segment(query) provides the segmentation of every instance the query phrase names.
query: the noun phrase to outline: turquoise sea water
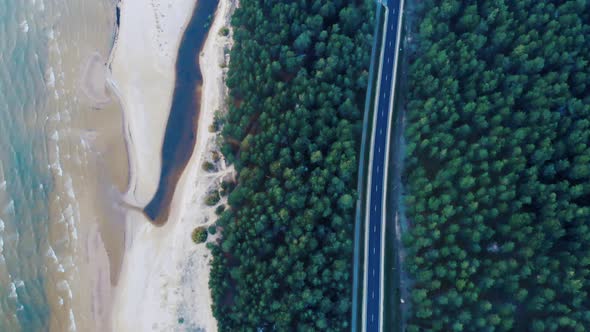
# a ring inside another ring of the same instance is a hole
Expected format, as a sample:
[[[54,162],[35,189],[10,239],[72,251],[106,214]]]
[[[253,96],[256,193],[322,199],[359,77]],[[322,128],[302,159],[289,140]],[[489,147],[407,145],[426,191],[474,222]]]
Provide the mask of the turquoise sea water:
[[[89,142],[92,132],[81,126],[81,119],[96,111],[80,91],[79,87],[86,60],[96,53],[106,58],[113,39],[116,0],[0,0],[0,332],[73,331],[86,331],[92,318],[88,312],[88,306],[82,307],[77,303],[86,303],[87,294],[77,295],[75,287],[82,285],[76,263],[81,255],[79,248],[84,248],[83,240],[78,239],[79,212],[76,197],[87,188],[76,188],[76,177],[93,175],[84,173],[84,165],[88,163],[86,156],[93,147]],[[75,173],[68,173],[68,165]]]
[[[47,34],[35,24],[37,13],[43,14],[36,1],[0,0],[0,276],[0,331],[42,331],[46,328],[49,315],[44,288],[44,253],[39,249],[47,243],[48,196],[52,183],[45,146],[46,138],[44,122],[46,117],[38,111],[43,110],[46,97],[45,79]]]

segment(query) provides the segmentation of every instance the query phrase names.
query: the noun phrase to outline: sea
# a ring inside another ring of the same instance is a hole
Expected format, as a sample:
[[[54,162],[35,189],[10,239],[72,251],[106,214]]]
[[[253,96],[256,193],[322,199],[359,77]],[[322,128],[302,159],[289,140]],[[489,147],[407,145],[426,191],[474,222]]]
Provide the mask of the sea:
[[[103,84],[103,74],[116,33],[116,0],[0,0],[0,331],[96,331],[95,319],[103,314],[88,287],[95,271],[88,268],[95,253],[88,240],[112,259],[116,255],[98,241],[105,210],[113,207],[107,193],[124,191],[127,179],[127,166],[120,108]]]

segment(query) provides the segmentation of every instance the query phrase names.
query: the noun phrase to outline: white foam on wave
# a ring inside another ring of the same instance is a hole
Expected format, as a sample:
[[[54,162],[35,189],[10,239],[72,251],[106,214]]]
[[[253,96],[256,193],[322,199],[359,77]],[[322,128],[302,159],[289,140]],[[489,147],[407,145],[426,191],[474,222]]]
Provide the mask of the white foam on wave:
[[[55,33],[53,29],[54,28],[52,28],[48,30],[46,34],[48,39],[51,41],[55,39]]]
[[[61,59],[62,52],[61,54],[61,49],[58,44],[59,43],[53,43],[53,45],[49,48],[54,52],[55,52],[59,59],[60,57]]]
[[[76,214],[75,216],[76,211],[72,205],[71,202],[64,210],[62,214],[64,217],[70,230],[70,233],[71,237],[74,241],[78,239],[78,236],[76,226]],[[73,192],[73,187],[72,190],[72,194],[75,199],[75,195]],[[70,181],[71,183],[71,178]]]
[[[54,145],[55,149],[55,155],[58,157],[56,157],[54,162],[52,162],[49,166],[49,168],[54,170],[57,176],[59,176],[59,177],[63,176],[63,171],[61,167],[61,164],[59,159],[60,151],[59,145]]]
[[[66,219],[68,219],[73,216],[74,212],[74,210],[71,204],[67,204],[69,205],[64,209],[62,214],[63,214]]]
[[[76,265],[75,264],[72,256],[71,255],[67,255],[69,256],[62,257],[63,267],[65,267],[66,270],[71,271],[72,269],[76,269]]]
[[[56,270],[61,273],[63,273],[66,271],[65,270],[64,266],[60,263],[58,258],[54,250],[50,245],[49,248],[46,253],[46,256],[50,258],[54,264],[57,264],[57,266]],[[64,240],[67,241],[68,239]]]
[[[72,226],[71,234],[73,239],[76,240],[78,239],[77,228],[73,227]]]
[[[45,77],[46,85],[51,88],[55,87],[55,76],[54,72],[53,67],[49,67],[46,72]]]
[[[27,20],[23,20],[19,25],[21,29],[24,33],[27,33],[29,30],[29,26]]]
[[[64,184],[67,192],[67,194],[71,199],[75,199],[76,198],[75,193],[73,187],[72,178],[68,176]]]
[[[55,170],[57,175],[60,177],[63,175],[63,171],[60,164],[58,163],[53,163],[52,165],[51,163],[51,168]]]
[[[5,229],[5,225],[4,221],[0,218],[0,232],[4,232]]]
[[[59,122],[61,121],[61,116],[59,112],[55,112],[55,113],[51,115],[51,116],[47,118],[52,121]]]
[[[46,256],[52,259],[54,263],[58,263],[58,259],[53,248],[50,245],[49,248],[47,252],[46,251]]]
[[[56,285],[57,289],[61,291],[66,293],[68,298],[71,299],[73,298],[72,292],[69,283],[65,280],[60,280]]]
[[[2,181],[0,183],[0,190],[6,190],[7,186],[7,184],[6,180]]]
[[[69,314],[69,326],[68,331],[73,332],[77,331],[76,326],[74,314],[72,309],[70,307]]]
[[[10,294],[7,296],[10,298],[14,298],[14,299],[18,298],[18,295],[16,291],[16,285],[12,282],[11,281],[9,286],[10,290]]]
[[[19,288],[23,288],[24,286],[24,281],[22,280],[15,280],[15,282],[14,282],[16,287]]]
[[[3,210],[3,214],[8,215],[15,215],[15,213],[14,200],[10,200],[10,202],[5,206]]]

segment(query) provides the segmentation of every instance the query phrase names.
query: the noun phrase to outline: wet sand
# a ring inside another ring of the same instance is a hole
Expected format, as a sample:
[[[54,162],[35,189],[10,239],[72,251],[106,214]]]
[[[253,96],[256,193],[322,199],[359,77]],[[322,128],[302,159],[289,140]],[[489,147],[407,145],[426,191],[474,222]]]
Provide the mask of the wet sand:
[[[49,49],[48,58],[51,72],[47,74],[51,96],[47,105],[60,111],[48,119],[46,128],[49,136],[47,147],[55,184],[50,199],[49,248],[45,248],[48,268],[46,290],[51,312],[49,331],[109,331],[111,294],[112,285],[116,284],[121,265],[124,248],[124,217],[120,208],[121,193],[128,185],[128,166],[126,146],[123,134],[123,119],[118,101],[105,89],[106,69],[105,65],[110,51],[115,24],[115,9],[111,0],[92,2],[73,2],[66,12],[51,12],[52,8],[48,5],[47,11],[57,19],[57,23],[50,28],[48,44]]]
[[[81,88],[85,95],[87,97],[93,102],[96,108],[100,108],[107,105],[112,100],[106,88],[106,76],[107,72],[106,67],[106,62],[103,56],[98,53],[94,53],[89,58],[82,73],[81,79]]]

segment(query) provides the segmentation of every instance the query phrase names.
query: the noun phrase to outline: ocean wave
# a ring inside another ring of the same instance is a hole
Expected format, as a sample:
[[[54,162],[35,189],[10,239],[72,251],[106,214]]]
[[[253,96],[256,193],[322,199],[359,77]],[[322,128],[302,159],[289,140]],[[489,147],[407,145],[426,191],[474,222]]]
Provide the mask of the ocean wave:
[[[47,252],[46,251],[46,256],[52,259],[54,263],[58,263],[58,259],[56,254],[54,250],[50,245],[49,248]]]
[[[60,280],[62,281],[57,282],[56,287],[59,291],[66,293],[68,298],[72,300],[73,296],[69,283],[65,280]]]
[[[59,145],[55,144],[54,146],[55,150],[55,156],[56,154],[55,160],[54,160],[48,165],[49,169],[53,170],[55,175],[62,177],[63,175],[63,170],[61,166],[60,157],[60,149]]]
[[[69,255],[61,258],[63,259],[61,260],[64,268],[68,271],[76,270],[77,268],[71,255]]]
[[[18,295],[16,289],[16,285],[12,282],[10,282],[9,286],[10,292],[8,296],[10,298],[17,299],[18,297]]]
[[[76,324],[74,314],[72,309],[70,307],[69,314],[69,326],[68,331],[73,332],[74,332],[78,329],[76,329]]]
[[[73,186],[72,179],[70,176],[66,177],[64,185],[65,185],[66,191],[69,198],[74,199],[76,198]]]
[[[71,231],[71,235],[74,240],[77,240],[78,238],[77,228],[76,227],[72,227]]]
[[[15,280],[14,283],[17,288],[24,288],[24,281],[22,280]]]
[[[51,28],[47,30],[46,35],[49,40],[52,41],[55,39],[55,33],[53,29],[54,28]]]
[[[53,264],[57,265],[56,270],[57,272],[61,273],[65,273],[65,269],[63,265],[63,264],[60,263],[58,258],[52,246],[49,246],[49,248],[46,253],[46,256],[50,258],[53,263]],[[66,242],[68,241],[63,241]]]
[[[70,235],[71,237],[74,241],[78,239],[78,237],[76,225],[76,219],[79,219],[79,216],[75,215],[77,214],[77,209],[74,209],[74,208],[71,203],[64,209],[64,210],[62,214],[64,216],[70,231]]]
[[[49,67],[46,72],[45,75],[45,81],[47,86],[51,88],[55,87],[55,76],[54,72],[53,67]]]
[[[23,20],[19,25],[21,29],[24,33],[27,33],[29,30],[29,26],[27,20]]]
[[[46,10],[45,9],[45,5],[43,0],[40,0],[39,3],[40,4],[37,4],[37,0],[31,0],[31,3],[32,5],[37,7],[37,10],[42,11]]]
[[[4,207],[2,211],[4,215],[8,215],[13,216],[15,215],[15,211],[14,200],[10,200],[10,202]]]

